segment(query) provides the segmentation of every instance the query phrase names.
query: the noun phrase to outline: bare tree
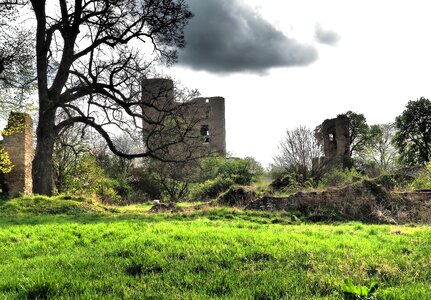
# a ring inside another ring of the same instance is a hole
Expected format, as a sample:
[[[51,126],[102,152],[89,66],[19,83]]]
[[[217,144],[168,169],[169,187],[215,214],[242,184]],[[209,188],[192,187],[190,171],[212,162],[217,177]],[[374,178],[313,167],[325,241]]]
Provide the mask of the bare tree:
[[[300,126],[292,130],[286,130],[286,137],[280,142],[279,147],[280,154],[274,158],[275,164],[289,170],[295,170],[305,181],[311,175],[313,158],[322,156],[322,152],[314,132],[305,126]]]
[[[188,194],[189,188],[190,183],[193,181],[193,177],[196,173],[198,169],[197,165],[191,161],[185,162],[163,162],[155,160],[152,160],[149,165],[149,170],[156,176],[157,180],[161,186],[162,192],[170,201],[177,201],[184,198]]]
[[[71,177],[75,167],[75,165],[79,164],[80,160],[83,155],[88,155],[91,153],[89,137],[85,133],[85,127],[77,123],[76,125],[65,129],[58,135],[55,141],[53,155],[54,184],[58,193],[64,193],[65,191],[67,179]]]
[[[0,118],[6,119],[11,111],[29,112],[35,108],[30,97],[36,86],[36,78],[34,66],[34,58],[35,60],[34,49],[35,43],[34,34],[31,30],[21,26],[17,7],[20,2],[1,2],[0,5]]]
[[[125,153],[118,148],[112,138],[112,133],[118,129],[131,135],[135,130],[142,130],[142,119],[153,124],[154,120],[146,119],[141,110],[151,107],[151,103],[141,103],[141,85],[142,75],[148,69],[149,63],[144,60],[143,51],[149,44],[153,55],[151,59],[161,59],[169,64],[176,61],[176,49],[185,45],[183,30],[192,15],[184,0],[77,0],[73,1],[63,0],[50,1],[42,0],[30,0],[37,24],[36,31],[36,58],[39,106],[39,121],[37,131],[37,145],[33,167],[33,184],[35,193],[44,194],[51,194],[53,189],[52,178],[53,172],[52,155],[56,138],[64,128],[69,127],[76,123],[82,123],[102,136],[110,150],[115,154],[126,158],[149,157],[163,159],[159,154],[160,150],[185,140],[191,127],[174,126],[177,120],[173,107],[163,112],[171,116],[158,120],[154,130],[160,133],[164,128],[171,132],[176,130],[176,139],[160,144],[154,149],[149,148],[133,153]],[[59,112],[63,117],[58,120]],[[170,126],[165,122],[170,119]]]

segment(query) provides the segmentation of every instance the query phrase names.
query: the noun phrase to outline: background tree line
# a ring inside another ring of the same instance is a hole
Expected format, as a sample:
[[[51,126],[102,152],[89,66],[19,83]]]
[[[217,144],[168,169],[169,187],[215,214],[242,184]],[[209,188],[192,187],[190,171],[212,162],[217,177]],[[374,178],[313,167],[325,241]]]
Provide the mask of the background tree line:
[[[328,176],[340,177],[366,175],[370,177],[377,177],[383,174],[393,173],[397,170],[405,167],[424,166],[430,161],[431,153],[431,102],[427,99],[422,97],[416,100],[409,101],[403,113],[392,123],[372,125],[368,125],[364,115],[350,111],[343,113],[349,118],[349,158],[351,162],[347,168],[331,166],[313,169],[312,164],[312,159],[323,155],[322,142],[319,136],[319,126],[314,130],[302,126],[286,131],[286,135],[279,145],[279,153],[275,158],[270,172],[272,177],[279,180],[285,176],[285,180],[303,185],[315,186],[332,180]],[[335,185],[337,180],[333,181]]]

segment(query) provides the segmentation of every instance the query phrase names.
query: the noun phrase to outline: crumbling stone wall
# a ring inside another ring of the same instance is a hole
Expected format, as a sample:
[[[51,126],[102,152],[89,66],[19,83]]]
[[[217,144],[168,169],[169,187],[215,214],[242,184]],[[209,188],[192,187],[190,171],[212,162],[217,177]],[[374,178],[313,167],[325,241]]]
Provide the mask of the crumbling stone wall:
[[[3,141],[2,143],[5,150],[9,155],[13,166],[12,171],[3,175],[3,185],[9,196],[16,196],[20,194],[29,195],[32,193],[32,170],[33,148],[33,130],[32,119],[28,114],[22,113],[11,113],[8,122],[8,124],[3,135]]]
[[[196,123],[195,126],[196,131],[201,134],[199,151],[203,151],[207,154],[216,152],[222,155],[226,155],[225,109],[225,99],[222,97],[203,97],[193,99],[184,106],[186,108],[182,112],[184,117],[190,122]],[[174,109],[179,103],[175,101],[174,85],[172,80],[155,78],[157,79],[144,79],[142,83],[142,96],[143,106],[142,111],[144,119],[143,122],[143,128],[144,134],[151,132],[152,127],[152,123],[156,123],[163,118],[164,111],[168,111]]]
[[[312,215],[322,220],[329,220],[333,218],[341,220],[351,220],[375,223],[406,223],[410,222],[427,223],[431,223],[431,191],[421,191],[400,193],[386,190],[385,188],[370,181],[364,181],[346,187],[329,189],[322,191],[299,192],[288,197],[277,197],[265,196],[248,204],[244,209],[272,211],[298,211],[307,215]]]
[[[195,98],[188,104],[192,109],[188,110],[193,113],[193,116],[189,115],[188,117],[198,120],[197,126],[199,127],[201,136],[202,136],[201,140],[207,147],[207,153],[211,153],[216,152],[224,156],[226,155],[226,143],[225,120],[225,99],[221,97],[210,97],[208,98]]]
[[[327,160],[331,160],[335,158],[344,156],[349,155],[350,146],[349,139],[349,118],[345,115],[339,115],[337,118],[325,120],[322,124],[323,145],[325,157]]]
[[[168,111],[172,109],[175,102],[174,99],[174,85],[172,80],[155,78],[156,79],[147,79],[143,80],[142,85],[142,100],[144,104],[142,107],[143,120],[143,124],[144,130],[151,130],[151,124],[156,123],[161,120],[164,116],[163,111]]]
[[[345,115],[340,115],[332,119],[327,119],[320,125],[319,139],[322,144],[324,153],[324,157],[317,157],[313,158],[312,163],[313,170],[318,170],[324,166],[331,166],[335,164],[340,164],[345,168],[347,163],[350,163],[350,147],[349,118]]]

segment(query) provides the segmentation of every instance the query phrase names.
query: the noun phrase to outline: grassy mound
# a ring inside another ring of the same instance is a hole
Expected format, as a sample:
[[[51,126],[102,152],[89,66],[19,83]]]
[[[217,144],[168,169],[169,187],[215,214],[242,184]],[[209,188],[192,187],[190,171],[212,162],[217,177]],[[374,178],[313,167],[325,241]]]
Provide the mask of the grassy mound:
[[[38,196],[22,197],[6,200],[0,200],[0,213],[5,214],[71,214],[94,213],[108,211],[109,209],[96,200],[80,196],[64,196],[64,195],[53,197],[42,196],[36,195]]]

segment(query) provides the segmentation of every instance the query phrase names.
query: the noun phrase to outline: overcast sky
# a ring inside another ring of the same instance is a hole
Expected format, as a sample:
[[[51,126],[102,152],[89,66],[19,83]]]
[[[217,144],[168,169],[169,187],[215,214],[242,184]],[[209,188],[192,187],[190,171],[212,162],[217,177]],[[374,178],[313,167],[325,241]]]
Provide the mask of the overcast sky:
[[[188,86],[198,88],[204,96],[224,96],[226,101],[227,150],[237,157],[253,156],[265,166],[271,163],[279,142],[285,134],[285,130],[304,125],[314,128],[324,120],[349,110],[364,114],[370,124],[391,122],[403,111],[408,100],[414,100],[422,96],[431,98],[431,27],[429,20],[431,5],[426,1],[368,0],[358,1],[284,0],[188,0],[195,17],[190,23],[186,33],[188,47],[180,53],[179,64],[167,71]]]
[[[314,128],[324,120],[350,110],[365,114],[369,124],[390,123],[403,111],[407,102],[422,97],[431,98],[431,27],[429,20],[431,1],[427,0],[368,0],[356,1],[334,0],[187,0],[195,16],[191,21],[186,32],[187,47],[180,52],[178,64],[164,71],[190,88],[198,88],[203,96],[223,96],[226,100],[227,149],[232,155],[241,157],[253,156],[266,167],[278,151],[278,144],[285,135],[285,131],[303,125]]]

